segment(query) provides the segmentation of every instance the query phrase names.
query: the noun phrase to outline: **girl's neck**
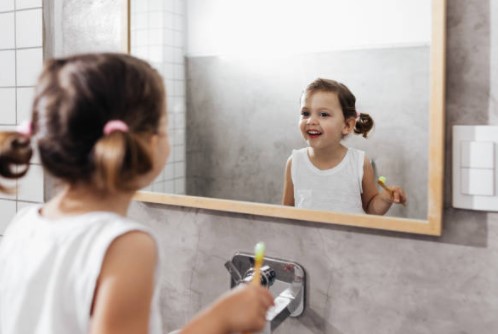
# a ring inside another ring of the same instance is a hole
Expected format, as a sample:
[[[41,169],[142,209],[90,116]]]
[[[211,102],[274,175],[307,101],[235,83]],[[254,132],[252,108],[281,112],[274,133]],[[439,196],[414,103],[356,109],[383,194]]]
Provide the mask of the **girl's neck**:
[[[112,212],[125,217],[134,192],[117,192],[112,194],[99,192],[92,188],[82,185],[75,186],[66,186],[62,191],[43,206],[42,211],[43,216],[50,219],[54,219],[77,215],[91,212],[100,211]]]
[[[310,159],[313,164],[317,167],[321,169],[327,169],[332,168],[339,164],[342,161],[346,154],[348,149],[344,145],[340,144],[338,146],[319,149],[310,147],[308,147],[307,152]]]

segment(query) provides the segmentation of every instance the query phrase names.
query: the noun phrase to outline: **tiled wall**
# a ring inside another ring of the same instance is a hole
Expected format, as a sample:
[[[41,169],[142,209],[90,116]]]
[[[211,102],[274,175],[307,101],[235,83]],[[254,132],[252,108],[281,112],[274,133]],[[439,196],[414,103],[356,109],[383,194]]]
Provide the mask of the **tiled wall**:
[[[42,0],[0,0],[0,119],[0,131],[15,129],[16,125],[30,118],[33,89],[38,75],[42,67],[43,57]],[[44,184],[42,168],[36,155],[32,161],[29,173],[22,179],[8,184],[17,187],[17,194],[9,196],[0,193],[0,235],[2,234],[7,224],[19,209],[33,203],[39,203],[43,201],[43,188]]]
[[[168,130],[170,138],[171,151],[167,167],[147,190],[179,194],[185,194],[185,118],[186,110],[184,44],[184,15],[185,11],[183,1],[175,0],[131,0],[131,53],[150,62],[163,75],[167,89],[168,109],[169,115]]]

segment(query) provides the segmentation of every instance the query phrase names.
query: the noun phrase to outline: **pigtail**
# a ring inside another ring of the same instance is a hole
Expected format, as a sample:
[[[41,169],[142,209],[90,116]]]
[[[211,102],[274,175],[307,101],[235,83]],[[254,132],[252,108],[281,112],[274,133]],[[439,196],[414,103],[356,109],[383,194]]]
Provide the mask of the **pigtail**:
[[[370,115],[365,113],[359,113],[359,115],[357,119],[356,120],[354,131],[355,134],[360,134],[365,138],[367,138],[367,136],[370,131],[373,127],[374,126],[374,122]]]
[[[23,177],[27,172],[29,168],[29,162],[33,153],[31,146],[30,138],[17,132],[0,132],[0,176],[9,179],[15,179]],[[12,193],[13,189],[0,184],[0,192]]]
[[[93,156],[95,168],[95,181],[97,188],[105,192],[114,192],[118,190],[133,191],[137,190],[137,186],[130,183],[136,180],[136,177],[144,174],[148,172],[152,169],[153,165],[152,153],[149,146],[142,136],[128,132],[118,131],[114,131],[97,141],[93,151]]]

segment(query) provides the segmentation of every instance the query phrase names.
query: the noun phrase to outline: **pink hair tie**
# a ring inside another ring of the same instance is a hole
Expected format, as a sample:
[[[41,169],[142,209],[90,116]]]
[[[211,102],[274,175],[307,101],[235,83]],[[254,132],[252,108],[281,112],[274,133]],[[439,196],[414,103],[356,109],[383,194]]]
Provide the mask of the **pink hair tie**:
[[[361,113],[357,111],[356,112],[356,119],[359,119],[361,115]]]
[[[128,126],[123,121],[119,120],[109,120],[105,125],[103,131],[104,135],[108,135],[113,132],[116,131],[128,132]]]
[[[16,132],[22,135],[27,137],[31,137],[32,135],[32,122],[28,120],[26,120],[22,122],[16,127]]]

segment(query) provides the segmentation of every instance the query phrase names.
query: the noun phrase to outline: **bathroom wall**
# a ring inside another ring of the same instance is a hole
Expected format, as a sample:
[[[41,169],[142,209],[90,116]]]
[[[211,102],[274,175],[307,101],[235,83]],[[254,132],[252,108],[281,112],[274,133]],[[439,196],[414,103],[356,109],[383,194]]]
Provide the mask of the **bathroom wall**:
[[[164,193],[185,194],[186,179],[185,174],[185,139],[186,91],[184,48],[184,29],[185,5],[182,1],[174,0],[131,0],[131,53],[150,62],[163,76],[167,91],[168,117],[168,133],[170,137],[171,152],[168,165],[163,171],[146,190]]]
[[[162,311],[166,328],[173,329],[182,325],[198,311],[228,289],[229,277],[222,264],[237,250],[250,251],[258,240],[267,242],[267,255],[297,261],[307,269],[309,284],[307,309],[302,317],[285,321],[275,333],[383,334],[416,333],[452,334],[457,333],[497,333],[498,327],[498,214],[452,209],[449,201],[451,197],[451,170],[447,162],[443,237],[437,238],[410,235],[253,216],[139,203],[134,203],[130,210],[130,216],[156,229],[162,242]],[[446,160],[450,162],[451,126],[455,124],[498,124],[498,112],[496,108],[498,60],[498,2],[486,0],[448,0],[448,22],[446,118]],[[81,9],[69,6],[64,14],[65,21],[78,16]],[[78,38],[78,50],[92,47],[92,38]],[[109,12],[94,11],[91,23],[102,22]],[[108,36],[107,46],[114,46],[120,35]],[[50,31],[56,37],[65,34],[66,29]],[[81,6],[92,6],[91,1],[80,1]],[[113,15],[119,19],[118,4]],[[81,29],[88,26],[88,22],[80,22]]]
[[[30,120],[31,110],[31,102],[33,94],[33,87],[42,66],[43,58],[42,0],[1,0],[0,6],[0,131],[8,131],[15,130],[16,126],[26,120]],[[0,227],[0,236],[2,235],[6,226],[18,210],[27,205],[42,202],[44,185],[43,178],[43,173],[38,157],[34,156],[28,174],[19,181],[8,182],[1,180],[6,184],[18,190],[15,195],[0,194],[0,210],[1,214]]]

